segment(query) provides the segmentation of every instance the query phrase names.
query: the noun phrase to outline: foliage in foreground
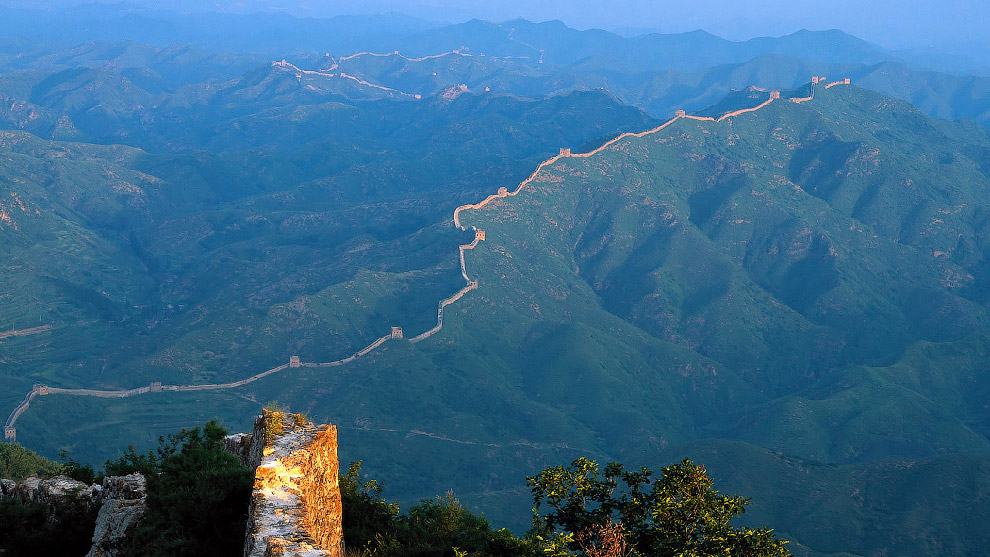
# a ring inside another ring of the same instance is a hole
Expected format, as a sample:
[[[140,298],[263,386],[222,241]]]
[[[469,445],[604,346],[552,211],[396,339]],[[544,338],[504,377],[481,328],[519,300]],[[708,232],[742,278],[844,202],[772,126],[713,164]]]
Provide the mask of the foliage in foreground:
[[[147,511],[136,527],[130,531],[119,550],[125,556],[186,555],[237,556],[242,554],[246,519],[253,482],[253,472],[239,463],[236,457],[225,451],[223,440],[228,431],[214,420],[200,427],[159,438],[157,451],[140,454],[131,446],[118,458],[106,462],[103,471],[98,472],[90,465],[79,464],[63,451],[61,464],[43,458],[15,444],[0,444],[0,477],[21,479],[31,474],[47,477],[63,474],[88,484],[100,483],[105,475],[117,476],[140,472],[147,480]],[[0,553],[5,556],[28,555],[83,555],[90,548],[98,507],[82,499],[58,506],[49,517],[47,504],[22,502],[10,499],[0,501]]]
[[[214,420],[203,426],[161,438],[156,453],[138,454],[131,447],[122,457],[106,463],[106,473],[114,476],[140,471],[147,479],[147,512],[135,529],[129,532],[121,554],[130,556],[239,555],[243,552],[245,525],[253,482],[253,472],[239,463],[237,458],[224,450],[223,440],[228,431]]]
[[[98,508],[86,500],[67,499],[65,503],[50,512],[46,503],[25,502],[10,498],[0,500],[0,555],[7,557],[45,555],[54,556],[76,556],[85,554],[90,546]],[[67,473],[66,466],[45,458],[15,443],[0,443],[0,478],[19,481],[33,475],[44,478]]]
[[[465,509],[451,491],[432,500],[424,500],[400,516],[398,504],[387,501],[382,495],[382,485],[374,479],[361,481],[361,461],[351,463],[346,474],[341,476],[340,483],[343,507],[344,543],[351,555],[384,557],[455,557],[470,555],[500,557],[531,554],[529,543],[516,537],[506,529],[494,530],[485,518],[477,516]]]
[[[568,467],[555,466],[527,479],[534,496],[534,525],[531,536],[547,540],[563,535],[571,549],[580,550],[586,555],[640,555],[647,556],[716,555],[787,556],[785,541],[775,539],[771,529],[735,528],[730,521],[744,512],[749,499],[739,496],[720,495],[704,468],[687,460],[664,468],[659,477],[645,467],[637,471],[626,471],[620,463],[609,463],[603,473],[596,462],[580,457]]]
[[[771,530],[732,527],[731,520],[743,513],[750,499],[719,494],[704,468],[686,460],[664,468],[659,475],[646,468],[630,472],[614,461],[601,470],[596,462],[581,457],[567,466],[554,466],[526,479],[534,497],[533,529],[522,539],[506,529],[495,530],[485,518],[466,510],[452,492],[419,503],[401,515],[398,504],[385,500],[381,483],[361,477],[361,461],[354,462],[340,479],[343,510],[344,539],[349,555],[373,557],[443,557],[578,556],[597,557],[745,555],[755,557],[786,557],[785,541],[776,539]],[[223,440],[228,431],[215,421],[160,439],[158,451],[139,454],[130,447],[120,458],[105,463],[105,474],[114,475],[142,472],[148,481],[148,509],[142,521],[130,532],[121,549],[121,555],[239,555],[242,551],[244,528],[253,480],[251,471],[224,450]],[[0,502],[0,547],[4,555],[27,555],[39,549],[50,555],[71,555],[88,548],[97,509],[89,504],[61,510],[53,523],[47,520],[44,505],[7,501]],[[92,478],[94,472],[64,456],[60,470]]]
[[[87,500],[68,498],[65,503],[55,508],[52,514],[48,514],[48,505],[44,503],[24,502],[14,499],[0,499],[0,555],[7,557],[30,556],[44,555],[54,557],[75,557],[86,554],[90,547],[98,511],[98,507]]]
[[[583,555],[588,557],[745,555],[755,557],[787,556],[786,541],[777,540],[770,529],[735,528],[730,520],[743,513],[750,499],[719,494],[703,466],[696,466],[689,460],[664,468],[659,478],[646,467],[632,473],[613,461],[601,472],[596,462],[580,457],[568,467],[555,466],[527,479],[535,500],[533,527],[524,539],[516,537],[507,530],[493,530],[487,521],[465,509],[451,492],[434,500],[425,500],[400,516],[398,506],[382,497],[382,486],[377,481],[360,479],[360,462],[352,463],[341,481],[345,544],[352,555],[397,557],[520,556],[558,556]]]
[[[0,442],[0,478],[9,479],[16,481],[22,480],[32,475],[36,475],[40,477],[49,477],[61,473],[62,469],[58,463],[47,459],[16,443]]]

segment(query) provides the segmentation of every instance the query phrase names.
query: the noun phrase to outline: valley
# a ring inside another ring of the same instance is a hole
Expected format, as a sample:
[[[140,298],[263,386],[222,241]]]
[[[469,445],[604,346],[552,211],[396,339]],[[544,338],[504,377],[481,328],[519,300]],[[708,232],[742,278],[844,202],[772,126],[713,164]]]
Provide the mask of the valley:
[[[389,340],[403,338],[403,328],[393,326],[390,333],[375,340],[364,348],[345,358],[327,362],[304,362],[294,355],[288,364],[283,364],[238,381],[218,384],[167,385],[155,380],[150,386],[124,390],[66,389],[36,384],[22,402],[9,414],[4,427],[5,439],[16,441],[16,421],[28,409],[34,397],[40,395],[69,395],[108,398],[123,398],[150,393],[219,390],[238,388],[289,368],[310,367],[331,367],[347,364],[369,353]],[[540,174],[545,167],[552,165],[563,158],[589,158],[628,138],[641,138],[661,131],[681,118],[718,122],[750,112],[754,112],[780,99],[780,92],[772,91],[767,100],[751,108],[745,108],[727,112],[717,118],[686,115],[683,110],[656,128],[642,132],[624,132],[588,153],[571,153],[570,149],[561,149],[559,154],[542,162],[530,176],[510,192],[503,188],[478,203],[458,206],[453,213],[453,225],[464,230],[459,217],[461,211],[482,209],[493,200],[517,195]],[[466,285],[450,297],[440,300],[436,326],[408,339],[413,344],[431,337],[442,329],[444,308],[454,303],[466,294],[478,287],[478,281],[470,278],[467,273],[465,261],[465,250],[474,249],[485,237],[485,233],[477,229],[473,242],[459,246],[460,269]],[[48,325],[0,334],[0,338],[7,336],[20,336],[37,333],[52,328]],[[849,79],[828,83],[824,88],[828,89],[836,85],[849,84]],[[814,98],[814,87],[811,96],[806,98],[797,98],[798,103]],[[341,59],[346,59],[372,53],[361,53]],[[819,79],[815,75],[814,84]]]
[[[158,436],[216,418],[234,431],[247,430],[259,407],[273,402],[339,428],[341,463],[358,460],[404,507],[453,489],[466,506],[519,533],[527,530],[531,504],[524,477],[581,456],[655,468],[687,457],[705,465],[721,489],[754,499],[743,524],[773,526],[797,555],[966,554],[990,542],[982,530],[961,525],[990,523],[981,501],[990,454],[986,355],[990,328],[990,234],[986,192],[990,185],[986,77],[941,73],[834,30],[730,42],[701,32],[628,38],[546,22],[470,22],[433,26],[392,17],[334,21],[252,20],[260,29],[258,44],[283,36],[277,48],[225,51],[208,41],[190,45],[130,41],[111,16],[105,41],[26,47],[0,42],[0,224],[6,264],[0,273],[0,410],[7,414],[5,437],[52,458],[62,450],[89,464],[154,446]]]

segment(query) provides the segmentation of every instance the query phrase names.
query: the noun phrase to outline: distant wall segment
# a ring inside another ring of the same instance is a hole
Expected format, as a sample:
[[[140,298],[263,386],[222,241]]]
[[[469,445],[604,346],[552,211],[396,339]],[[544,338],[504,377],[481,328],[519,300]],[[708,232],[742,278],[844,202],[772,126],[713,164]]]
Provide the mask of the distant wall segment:
[[[310,367],[333,367],[347,364],[371,352],[389,340],[402,340],[406,338],[401,327],[392,326],[389,334],[382,336],[351,355],[341,359],[327,362],[304,362],[294,354],[287,363],[269,369],[245,379],[230,383],[187,385],[166,385],[156,381],[147,386],[124,390],[68,389],[36,384],[8,417],[4,429],[4,435],[7,440],[16,440],[16,421],[29,407],[34,397],[55,394],[86,396],[105,398],[124,398],[149,393],[219,390],[238,388],[289,368]],[[570,148],[561,148],[557,154],[539,164],[535,170],[511,192],[505,187],[498,188],[497,192],[477,203],[458,206],[453,213],[454,227],[466,230],[460,221],[461,212],[480,209],[499,199],[518,195],[525,187],[534,181],[545,168],[564,158],[589,158],[627,138],[639,138],[657,133],[681,119],[718,122],[747,113],[758,111],[781,97],[779,91],[769,91],[769,98],[755,107],[728,112],[716,118],[689,115],[683,110],[676,110],[674,117],[654,128],[641,132],[625,132],[606,142],[594,150],[584,153],[573,153]],[[443,328],[444,309],[479,287],[479,282],[468,275],[464,252],[475,248],[487,238],[484,230],[476,229],[472,243],[459,245],[460,267],[465,286],[449,297],[438,301],[437,324],[426,331],[407,339],[412,344],[428,339]],[[814,99],[815,86],[824,82],[825,77],[813,76],[812,81],[812,96],[805,98],[791,98],[791,102],[800,103]],[[828,83],[825,88],[850,84],[850,78]],[[293,65],[283,60],[272,64],[276,66],[297,69]],[[361,53],[348,57],[343,57],[341,61],[360,55],[386,56],[399,54],[382,55],[367,53]],[[435,56],[466,55],[457,51]],[[40,332],[46,328],[37,328],[28,334]]]

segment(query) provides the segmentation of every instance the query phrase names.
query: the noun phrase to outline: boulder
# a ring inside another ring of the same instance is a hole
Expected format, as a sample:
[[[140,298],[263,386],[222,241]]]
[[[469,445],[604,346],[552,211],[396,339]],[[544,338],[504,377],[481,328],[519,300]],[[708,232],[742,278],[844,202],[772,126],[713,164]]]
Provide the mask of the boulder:
[[[115,499],[107,499],[101,507],[97,519],[92,540],[93,544],[86,557],[113,557],[117,555],[117,548],[129,529],[137,523],[146,511],[146,503],[144,499],[125,500]]]
[[[63,476],[57,476],[39,482],[35,495],[35,502],[47,503],[51,507],[60,507],[70,503],[82,500],[92,503],[94,499],[94,486]]]
[[[102,496],[106,499],[131,500],[142,499],[146,498],[146,480],[142,474],[138,473],[134,473],[124,476],[109,476],[104,479],[102,489]]]
[[[117,555],[117,548],[129,529],[137,523],[146,511],[146,480],[139,472],[123,476],[105,477],[101,492],[105,500],[98,514],[92,540],[93,544],[86,557],[113,557]]]
[[[12,480],[6,479],[0,479],[0,499],[12,497],[17,486],[17,483]]]
[[[245,466],[251,467],[251,447],[254,436],[250,433],[238,433],[229,435],[224,438],[225,449],[227,452],[236,456],[241,464]]]

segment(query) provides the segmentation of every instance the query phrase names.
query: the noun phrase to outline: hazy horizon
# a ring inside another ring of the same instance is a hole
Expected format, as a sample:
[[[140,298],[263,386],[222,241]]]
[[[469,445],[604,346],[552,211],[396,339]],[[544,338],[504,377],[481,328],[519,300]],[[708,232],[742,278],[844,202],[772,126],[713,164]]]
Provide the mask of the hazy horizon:
[[[494,1],[472,0],[383,0],[326,2],[302,0],[220,0],[212,2],[201,0],[172,0],[161,2],[134,0],[133,3],[165,10],[246,13],[281,10],[299,17],[330,17],[338,15],[363,15],[397,12],[442,23],[455,23],[474,18],[502,21],[520,17],[534,21],[560,20],[572,27],[580,29],[599,28],[628,35],[643,32],[677,33],[701,29],[728,39],[741,40],[762,36],[782,36],[802,29],[817,30],[838,29],[889,48],[919,48],[934,47],[945,50],[973,49],[981,51],[990,50],[986,37],[990,32],[990,4],[969,0],[954,0],[902,3],[889,0],[860,1],[842,0],[826,3],[797,4],[784,0],[763,0],[744,2],[713,0],[696,5],[687,10],[671,1],[627,0],[618,10],[615,3],[602,0],[506,0]],[[4,0],[0,5],[57,9],[92,3],[92,0]],[[118,3],[110,0],[97,0],[98,3]]]

